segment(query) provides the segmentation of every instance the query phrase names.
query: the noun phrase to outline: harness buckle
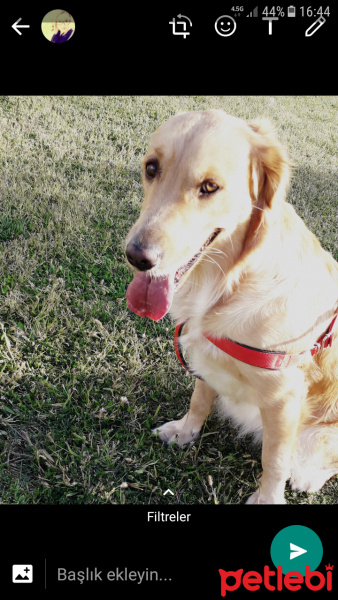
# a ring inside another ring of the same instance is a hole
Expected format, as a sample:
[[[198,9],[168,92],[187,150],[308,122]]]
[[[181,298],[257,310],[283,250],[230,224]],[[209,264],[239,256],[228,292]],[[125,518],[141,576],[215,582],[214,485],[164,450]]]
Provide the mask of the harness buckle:
[[[331,331],[324,336],[321,343],[321,349],[324,350],[328,348],[328,347],[332,347],[333,339],[332,340],[333,332]]]

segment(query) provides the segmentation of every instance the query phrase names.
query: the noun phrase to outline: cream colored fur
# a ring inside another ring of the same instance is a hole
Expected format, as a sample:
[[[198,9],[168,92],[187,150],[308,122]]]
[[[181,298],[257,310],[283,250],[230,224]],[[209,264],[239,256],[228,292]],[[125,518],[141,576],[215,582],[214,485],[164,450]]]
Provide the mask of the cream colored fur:
[[[319,489],[329,477],[338,472],[338,341],[314,358],[307,352],[302,366],[272,371],[251,366],[230,357],[206,340],[203,332],[219,337],[225,336],[243,344],[262,349],[295,353],[309,349],[328,327],[338,306],[338,266],[285,200],[289,174],[288,157],[269,124],[264,121],[247,124],[220,111],[180,114],[162,125],[154,134],[143,165],[155,157],[160,167],[158,175],[151,182],[144,177],[145,198],[140,216],[128,236],[127,242],[133,240],[159,249],[161,260],[150,273],[153,278],[173,273],[193,256],[215,230],[221,228],[221,233],[203,253],[197,264],[184,275],[174,296],[171,314],[176,323],[186,322],[181,340],[189,364],[205,381],[197,380],[189,411],[183,419],[163,425],[156,430],[163,441],[184,444],[196,438],[217,397],[218,411],[232,420],[242,433],[252,432],[262,440],[262,475],[259,488],[249,499],[248,503],[284,503],[285,482],[289,479],[294,489],[312,491]],[[218,184],[217,191],[206,196],[199,191],[206,180]]]

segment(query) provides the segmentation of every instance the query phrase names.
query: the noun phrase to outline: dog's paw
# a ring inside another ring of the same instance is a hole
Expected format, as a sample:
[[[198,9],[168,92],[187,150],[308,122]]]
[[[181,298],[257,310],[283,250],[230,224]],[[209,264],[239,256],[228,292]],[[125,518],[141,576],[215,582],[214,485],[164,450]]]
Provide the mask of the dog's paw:
[[[177,443],[180,447],[188,443],[197,439],[200,432],[200,428],[189,427],[186,417],[182,418],[184,419],[169,422],[163,425],[152,430],[152,433],[158,436],[164,443],[169,444],[173,442]]]
[[[319,491],[327,481],[331,477],[337,472],[337,470],[312,468],[313,469],[304,469],[300,472],[298,471],[294,471],[291,476],[289,483],[292,490],[299,492],[303,492],[314,493]]]
[[[281,494],[269,496],[261,493],[260,489],[257,490],[257,491],[252,494],[246,502],[246,504],[286,504],[284,496],[284,494],[280,495]]]

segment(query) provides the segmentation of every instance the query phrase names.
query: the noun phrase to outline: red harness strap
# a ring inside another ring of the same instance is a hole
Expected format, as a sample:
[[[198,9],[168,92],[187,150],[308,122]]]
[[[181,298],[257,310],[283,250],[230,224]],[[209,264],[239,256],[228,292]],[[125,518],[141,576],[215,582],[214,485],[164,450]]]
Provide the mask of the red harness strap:
[[[283,369],[289,366],[299,366],[303,361],[304,356],[308,351],[295,354],[287,354],[283,352],[267,351],[258,349],[232,341],[228,338],[218,338],[204,334],[206,338],[217,347],[234,358],[248,364],[266,369],[275,370]],[[332,345],[333,329],[338,316],[337,314],[333,319],[325,333],[321,336],[311,349],[309,350],[312,356],[316,355],[320,349],[324,350]],[[180,350],[179,343],[179,338],[185,323],[178,325],[175,330],[175,348],[177,356],[182,365],[191,373],[194,374],[189,368]]]
[[[181,334],[183,328],[185,324],[185,322],[180,324],[175,328],[174,341],[176,354],[178,359],[182,365],[189,373],[202,380],[202,378],[191,370],[185,360],[181,352],[179,344],[179,338]]]

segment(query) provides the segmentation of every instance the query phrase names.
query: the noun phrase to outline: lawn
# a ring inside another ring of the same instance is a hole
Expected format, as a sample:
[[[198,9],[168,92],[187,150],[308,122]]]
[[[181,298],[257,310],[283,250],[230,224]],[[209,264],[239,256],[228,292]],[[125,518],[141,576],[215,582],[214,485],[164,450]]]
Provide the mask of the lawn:
[[[142,199],[140,162],[152,132],[166,119],[180,111],[222,108],[228,113],[249,120],[259,116],[271,117],[282,141],[287,145],[294,168],[288,199],[328,251],[338,259],[337,182],[338,97],[42,97],[0,97],[1,198],[0,227],[0,503],[168,504],[164,491],[169,487],[176,492],[173,501],[184,504],[241,503],[254,491],[261,468],[260,449],[252,445],[250,439],[238,439],[232,425],[209,418],[199,441],[184,448],[165,447],[150,432],[154,426],[179,417],[186,413],[195,380],[183,370],[174,353],[173,324],[168,316],[157,323],[133,315],[126,307],[125,293],[132,276],[124,257],[124,238],[138,215]],[[338,500],[338,478],[328,483],[320,494],[297,494],[286,488],[287,503],[337,504]]]

